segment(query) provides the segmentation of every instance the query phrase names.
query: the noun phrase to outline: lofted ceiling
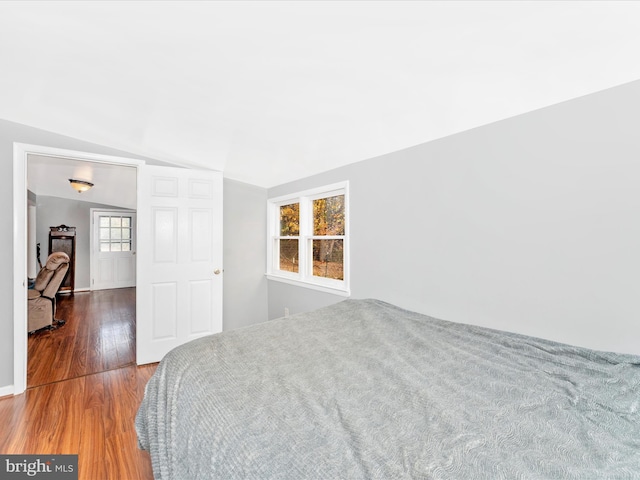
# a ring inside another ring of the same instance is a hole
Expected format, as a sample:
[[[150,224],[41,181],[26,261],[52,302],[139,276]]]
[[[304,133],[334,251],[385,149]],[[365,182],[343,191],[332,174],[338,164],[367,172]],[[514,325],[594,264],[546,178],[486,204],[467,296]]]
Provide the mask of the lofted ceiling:
[[[199,166],[223,171],[226,177],[268,188],[338,166],[370,158],[634,80],[639,79],[640,2],[589,1],[499,2],[378,1],[286,2],[262,1],[22,2],[0,1],[0,118],[181,165]]]

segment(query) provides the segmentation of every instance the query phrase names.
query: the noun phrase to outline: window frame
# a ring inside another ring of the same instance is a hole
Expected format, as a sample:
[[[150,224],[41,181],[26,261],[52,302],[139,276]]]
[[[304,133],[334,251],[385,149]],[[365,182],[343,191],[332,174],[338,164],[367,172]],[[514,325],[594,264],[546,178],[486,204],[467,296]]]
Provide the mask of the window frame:
[[[98,249],[99,253],[127,253],[135,251],[135,248],[133,234],[134,224],[132,212],[126,212],[115,215],[113,211],[98,211],[98,222],[103,218],[109,218],[109,226],[103,226],[99,223],[98,226]],[[111,236],[111,235],[114,230],[120,230],[120,238],[118,239]],[[102,236],[102,230],[108,230],[109,232],[109,238],[105,240]],[[112,225],[114,218],[119,218],[121,225],[117,226]],[[126,218],[129,220],[129,226],[127,227],[122,226],[122,220]],[[120,250],[112,250],[114,244],[120,244]],[[126,229],[129,231],[128,238],[126,238],[122,235]],[[109,246],[109,250],[102,250],[102,245],[105,244]],[[128,244],[129,248],[128,250],[121,249],[124,244]]]
[[[340,295],[345,296],[350,296],[350,257],[349,240],[350,236],[349,219],[349,181],[337,183],[268,199],[267,204],[267,270],[266,275],[268,279]],[[344,195],[344,235],[332,236],[322,236],[314,235],[313,226],[313,201],[318,199]],[[313,275],[313,240],[329,240],[332,239],[343,239],[343,280],[332,279]],[[299,236],[280,236],[280,206],[299,203]],[[298,239],[298,273],[280,269],[279,241],[285,239]]]

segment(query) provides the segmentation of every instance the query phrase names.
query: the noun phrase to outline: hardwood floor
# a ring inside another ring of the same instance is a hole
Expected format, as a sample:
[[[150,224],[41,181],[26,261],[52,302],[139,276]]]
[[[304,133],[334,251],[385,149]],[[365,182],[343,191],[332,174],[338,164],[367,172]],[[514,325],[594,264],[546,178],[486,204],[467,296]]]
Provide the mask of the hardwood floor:
[[[56,318],[66,320],[66,324],[52,331],[43,330],[28,337],[27,389],[24,394],[0,398],[0,454],[78,454],[78,467],[79,479],[94,480],[149,480],[153,478],[149,454],[138,449],[134,423],[135,415],[143,396],[144,387],[156,368],[157,364],[135,367],[135,288],[76,293],[72,296],[59,295]]]
[[[51,331],[44,329],[28,337],[27,388],[32,387],[118,368],[135,363],[135,288],[118,289],[76,293],[72,295],[58,295],[56,318],[66,320],[66,324],[57,329]]]
[[[132,365],[121,368],[28,389],[25,393],[17,396],[0,398],[0,454],[78,454],[78,471],[80,480],[152,480],[153,476],[149,455],[137,448],[137,439],[134,426],[135,415],[142,399],[146,383],[156,369],[157,364],[136,367]]]

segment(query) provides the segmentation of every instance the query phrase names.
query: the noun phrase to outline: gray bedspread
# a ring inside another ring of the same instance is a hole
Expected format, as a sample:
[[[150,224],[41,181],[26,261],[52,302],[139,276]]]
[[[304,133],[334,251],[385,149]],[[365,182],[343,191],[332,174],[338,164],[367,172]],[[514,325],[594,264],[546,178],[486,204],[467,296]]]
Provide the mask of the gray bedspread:
[[[375,300],[348,300],[327,308],[199,339],[168,353],[149,382],[135,422],[141,447],[150,451],[156,479],[204,479],[461,479],[640,479],[640,357],[599,352],[504,332],[434,319]]]

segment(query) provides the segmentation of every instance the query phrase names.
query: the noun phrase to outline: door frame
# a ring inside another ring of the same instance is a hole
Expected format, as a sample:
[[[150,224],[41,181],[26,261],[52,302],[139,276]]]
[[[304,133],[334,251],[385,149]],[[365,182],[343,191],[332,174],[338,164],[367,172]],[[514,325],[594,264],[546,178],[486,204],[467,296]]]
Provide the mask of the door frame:
[[[131,214],[137,219],[137,208],[135,210],[129,209],[118,209],[96,208],[90,208],[90,226],[90,282],[89,290],[94,292],[94,281],[98,269],[97,265],[99,252],[95,247],[96,238],[95,233],[96,226],[94,221],[95,219],[96,213],[119,214]],[[133,249],[132,252],[135,257],[137,250],[137,221],[133,222],[132,230],[133,240],[132,245]],[[137,281],[137,268],[134,283],[134,287]],[[135,259],[137,264],[137,256]]]
[[[27,341],[28,337],[27,326],[27,220],[27,159],[29,154],[42,156],[61,157],[76,160],[132,167],[136,168],[136,177],[140,175],[140,170],[147,162],[130,158],[29,144],[14,142],[13,147],[13,306],[14,350],[13,354],[14,372],[13,395],[21,394],[26,390],[27,372]],[[137,198],[140,202],[139,184]]]

